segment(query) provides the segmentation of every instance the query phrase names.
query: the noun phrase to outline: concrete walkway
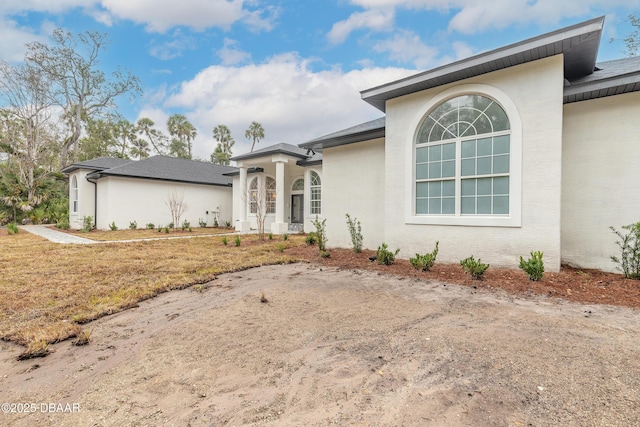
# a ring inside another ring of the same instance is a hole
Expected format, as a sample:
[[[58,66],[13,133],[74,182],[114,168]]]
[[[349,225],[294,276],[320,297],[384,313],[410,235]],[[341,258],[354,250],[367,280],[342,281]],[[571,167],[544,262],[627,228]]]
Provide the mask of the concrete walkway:
[[[19,228],[32,234],[43,237],[55,243],[74,244],[94,244],[99,242],[52,229],[45,225],[25,225],[23,226],[19,226]]]

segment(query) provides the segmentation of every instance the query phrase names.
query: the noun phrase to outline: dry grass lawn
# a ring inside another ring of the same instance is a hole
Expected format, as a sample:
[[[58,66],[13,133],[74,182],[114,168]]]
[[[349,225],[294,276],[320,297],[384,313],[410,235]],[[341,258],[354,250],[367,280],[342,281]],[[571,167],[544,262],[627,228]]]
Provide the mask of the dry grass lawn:
[[[165,238],[182,237],[212,235],[232,233],[234,229],[228,228],[199,228],[192,228],[192,231],[177,229],[169,229],[169,233],[165,233],[163,228],[160,232],[156,229],[138,229],[134,230],[126,229],[112,231],[110,230],[93,230],[89,232],[83,232],[79,230],[56,230],[65,232],[93,240],[100,241],[118,241],[134,239],[150,239]]]
[[[279,249],[304,244],[302,236],[292,236],[287,240],[259,242],[255,236],[243,236],[241,247],[235,247],[233,235],[228,237],[228,245],[223,245],[221,236],[83,245],[63,245],[52,243],[24,231],[16,235],[9,236],[3,233],[0,238],[0,339],[13,341],[39,351],[45,345],[78,335],[82,330],[81,324],[105,315],[133,306],[138,302],[169,290],[208,282],[221,273],[241,270],[257,266],[298,261]]]

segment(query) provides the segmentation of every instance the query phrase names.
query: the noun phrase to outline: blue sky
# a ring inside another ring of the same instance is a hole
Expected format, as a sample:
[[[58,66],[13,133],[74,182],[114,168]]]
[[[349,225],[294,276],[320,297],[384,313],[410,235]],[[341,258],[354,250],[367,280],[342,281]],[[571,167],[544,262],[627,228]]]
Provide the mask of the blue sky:
[[[626,16],[640,11],[640,0],[339,0],[331,1],[189,0],[3,0],[0,6],[0,58],[8,62],[19,62],[24,54],[24,44],[35,40],[46,41],[54,28],[60,27],[75,33],[89,30],[107,33],[112,42],[103,58],[104,70],[125,67],[141,78],[144,95],[133,103],[123,98],[119,103],[122,114],[131,121],[150,116],[161,128],[172,113],[183,113],[196,127],[199,133],[194,145],[195,156],[207,159],[215,147],[211,130],[218,124],[228,125],[236,141],[234,155],[248,151],[251,144],[244,137],[244,131],[252,121],[261,122],[267,135],[257,148],[279,142],[298,143],[382,116],[381,112],[361,101],[359,91],[447,63],[602,15],[606,16],[605,29],[598,60],[603,61],[625,57],[625,46],[620,40],[631,31]]]

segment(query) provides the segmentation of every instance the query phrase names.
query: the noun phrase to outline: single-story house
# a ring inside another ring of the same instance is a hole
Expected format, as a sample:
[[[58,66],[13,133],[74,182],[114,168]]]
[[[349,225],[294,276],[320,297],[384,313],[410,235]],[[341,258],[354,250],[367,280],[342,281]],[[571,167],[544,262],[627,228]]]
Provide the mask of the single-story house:
[[[557,271],[562,263],[611,271],[615,268],[609,257],[617,253],[616,236],[608,229],[640,221],[640,125],[640,57],[596,63],[605,18],[597,18],[360,92],[364,100],[385,114],[381,118],[296,145],[281,143],[233,157],[237,169],[158,156],[135,162],[112,159],[98,159],[69,166],[72,226],[79,227],[84,215],[94,215],[98,228],[106,228],[113,220],[121,228],[133,220],[166,224],[170,218],[165,204],[170,188],[182,190],[191,206],[187,217],[193,224],[200,218],[212,223],[212,212],[223,220],[231,219],[240,233],[255,229],[260,212],[265,211],[265,230],[278,233],[296,230],[313,231],[312,219],[325,219],[329,247],[348,247],[351,243],[345,217],[347,213],[361,222],[365,248],[376,249],[383,241],[405,258],[432,250],[439,240],[438,261],[455,263],[471,255],[495,266],[516,267],[519,256],[528,256],[531,251],[543,251],[546,270]]]
[[[224,174],[237,170],[236,168],[208,163],[158,155],[137,161],[105,157],[74,163],[61,170],[69,176],[70,226],[76,229],[82,228],[84,217],[92,217],[96,228],[106,230],[113,222],[119,229],[128,228],[131,222],[136,221],[139,228],[143,228],[151,222],[156,226],[167,226],[172,220],[171,212],[168,206],[169,201],[183,202],[188,207],[180,219],[190,222],[192,227],[198,227],[200,220],[212,226],[216,220],[221,224],[232,221],[232,178]]]
[[[612,271],[615,266],[608,258],[617,251],[611,227],[640,221],[640,125],[640,56],[596,64],[605,18],[597,18],[360,92],[363,99],[386,116],[294,146],[283,143],[232,158],[239,169],[233,176],[233,217],[237,229],[243,232],[256,227],[257,195],[262,187],[268,210],[266,229],[278,233],[288,230],[290,224],[300,224],[305,231],[313,231],[310,221],[317,216],[325,220],[329,247],[349,247],[350,237],[344,216],[346,212],[362,223],[365,247],[374,249],[385,241],[391,249],[400,248],[403,258],[433,250],[436,241],[440,241],[439,261],[455,263],[471,255],[495,266],[516,267],[520,255],[527,257],[531,251],[543,251],[546,270],[557,271],[562,263]]]

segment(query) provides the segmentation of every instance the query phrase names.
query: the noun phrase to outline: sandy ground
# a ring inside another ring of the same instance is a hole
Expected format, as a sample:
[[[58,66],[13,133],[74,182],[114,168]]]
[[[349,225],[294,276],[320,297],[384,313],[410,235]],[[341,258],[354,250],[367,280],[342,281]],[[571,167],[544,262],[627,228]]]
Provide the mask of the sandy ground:
[[[10,343],[0,343],[0,403],[15,403],[10,409],[36,412],[0,413],[0,425],[19,426],[238,426],[242,425],[293,426],[357,425],[361,426],[640,426],[640,311],[600,305],[582,305],[541,297],[521,297],[432,281],[401,279],[370,272],[349,271],[303,264],[264,267],[221,276],[199,291],[195,288],[171,292],[141,303],[139,307],[92,322],[92,343],[78,348],[67,342],[56,344],[54,353],[45,358],[18,362],[14,359],[22,349]]]

